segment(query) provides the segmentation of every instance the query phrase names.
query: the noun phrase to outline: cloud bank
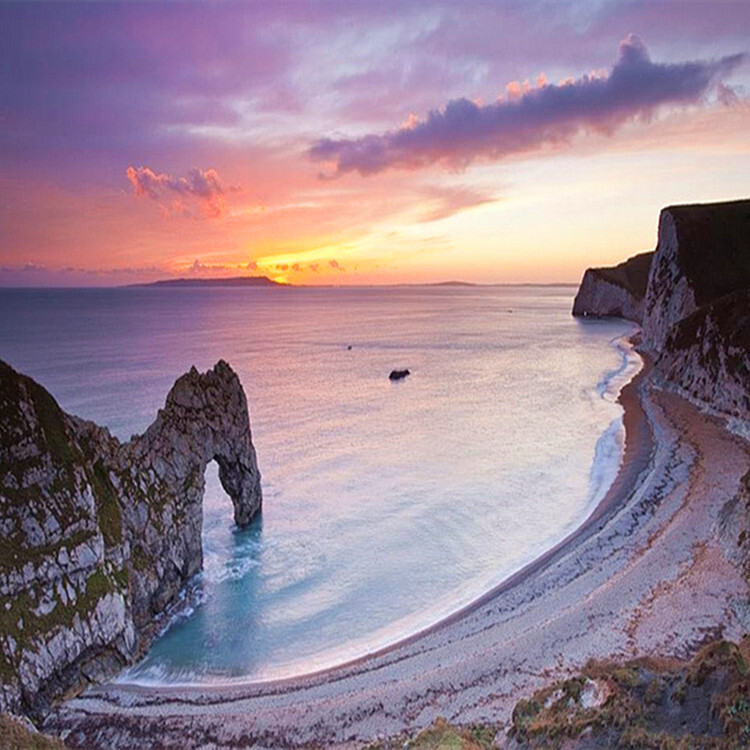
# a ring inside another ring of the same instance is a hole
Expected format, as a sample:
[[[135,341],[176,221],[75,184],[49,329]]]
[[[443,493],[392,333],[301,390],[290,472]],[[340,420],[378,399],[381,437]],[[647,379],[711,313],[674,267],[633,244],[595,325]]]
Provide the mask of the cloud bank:
[[[206,217],[217,218],[226,213],[226,193],[240,190],[240,188],[226,184],[214,169],[203,170],[198,168],[191,169],[186,177],[173,176],[166,173],[156,173],[149,167],[134,167],[130,165],[125,172],[133,187],[136,196],[149,198],[156,201],[169,212],[191,214],[189,207],[184,203],[184,199],[192,200],[198,203]]]
[[[308,150],[311,158],[326,165],[334,176],[356,171],[364,176],[392,168],[415,169],[441,162],[460,167],[479,157],[495,160],[514,154],[539,150],[544,147],[568,142],[577,134],[586,130],[612,133],[626,121],[639,117],[649,118],[663,105],[684,105],[700,102],[715,86],[724,87],[723,79],[743,61],[745,55],[737,54],[714,60],[677,63],[654,63],[641,40],[632,34],[620,43],[618,60],[608,73],[586,75],[551,85],[541,75],[535,87],[515,82],[508,85],[506,96],[486,105],[463,98],[452,100],[441,110],[432,110],[425,120],[411,120],[399,128],[382,134],[369,134],[358,138],[320,139]]]

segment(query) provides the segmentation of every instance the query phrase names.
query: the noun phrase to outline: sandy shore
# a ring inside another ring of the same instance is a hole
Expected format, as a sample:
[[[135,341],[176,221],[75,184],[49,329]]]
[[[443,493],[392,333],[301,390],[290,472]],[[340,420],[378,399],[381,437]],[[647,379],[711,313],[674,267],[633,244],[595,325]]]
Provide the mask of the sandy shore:
[[[326,672],[286,681],[217,688],[150,688],[110,685],[99,686],[61,705],[48,719],[47,729],[66,734],[70,746],[90,748],[222,748],[315,745],[356,747],[378,738],[425,728],[441,715],[456,723],[508,721],[515,702],[546,682],[579,669],[590,657],[686,656],[706,640],[720,636],[736,639],[749,630],[748,585],[730,556],[737,538],[719,532],[722,507],[737,494],[739,482],[750,466],[749,444],[729,433],[719,420],[703,415],[682,398],[654,389],[647,368],[621,392],[626,430],[625,456],[622,469],[604,501],[573,535],[467,609],[388,650]]]

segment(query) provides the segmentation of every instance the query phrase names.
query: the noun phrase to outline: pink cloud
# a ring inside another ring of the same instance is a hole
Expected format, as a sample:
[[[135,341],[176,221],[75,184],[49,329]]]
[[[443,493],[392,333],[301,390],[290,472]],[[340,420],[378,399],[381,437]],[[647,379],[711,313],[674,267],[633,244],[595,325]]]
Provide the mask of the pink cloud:
[[[126,176],[132,185],[136,196],[150,198],[172,213],[186,213],[185,199],[196,202],[201,208],[204,215],[210,218],[218,218],[226,213],[226,193],[240,191],[239,186],[232,186],[223,181],[214,169],[203,170],[199,168],[192,168],[186,177],[179,177],[163,173],[157,173],[147,166],[137,168],[130,165],[126,171]]]
[[[498,199],[495,195],[467,187],[460,186],[450,187],[433,186],[425,189],[424,193],[429,202],[431,207],[420,217],[419,221],[425,223],[450,217],[466,209],[493,202]]]

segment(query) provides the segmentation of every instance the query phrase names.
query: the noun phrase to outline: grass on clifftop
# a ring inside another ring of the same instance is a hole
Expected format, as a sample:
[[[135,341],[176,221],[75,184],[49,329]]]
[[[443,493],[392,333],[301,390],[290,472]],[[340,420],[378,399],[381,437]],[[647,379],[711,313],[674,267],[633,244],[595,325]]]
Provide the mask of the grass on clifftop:
[[[610,662],[590,662],[581,676],[545,687],[528,699],[519,701],[513,713],[513,726],[510,734],[518,748],[594,748],[617,747],[662,750],[685,750],[690,747],[708,750],[732,750],[750,747],[750,671],[747,659],[750,654],[750,637],[746,637],[739,645],[725,641],[717,641],[704,646],[690,662],[672,662],[642,659],[621,664]]]
[[[647,283],[652,260],[654,255],[653,250],[636,255],[613,267],[598,267],[591,270],[601,278],[626,290],[634,297],[639,300],[644,298],[647,290]]]
[[[39,733],[32,731],[19,720],[7,714],[0,714],[0,749],[5,750],[66,750],[66,746],[61,740]]]
[[[750,286],[750,200],[745,200],[699,205],[671,206],[668,210],[673,214],[680,245],[678,263],[694,289],[696,304],[700,306],[724,295]]]
[[[438,718],[432,726],[418,734],[414,739],[409,739],[405,736],[392,739],[383,743],[374,743],[366,746],[363,750],[386,750],[408,748],[408,750],[488,750],[495,747],[494,740],[498,730],[497,726],[487,725],[474,725],[467,727],[460,727],[452,725],[442,718]]]

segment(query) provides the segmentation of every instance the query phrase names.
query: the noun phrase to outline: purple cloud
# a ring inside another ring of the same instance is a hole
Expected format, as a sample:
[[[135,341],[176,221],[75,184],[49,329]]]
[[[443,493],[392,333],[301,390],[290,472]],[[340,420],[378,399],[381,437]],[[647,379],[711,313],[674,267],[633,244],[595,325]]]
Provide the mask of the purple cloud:
[[[241,190],[236,186],[230,186],[222,180],[214,169],[202,170],[198,168],[191,169],[186,177],[178,177],[163,173],[156,173],[149,167],[134,167],[130,165],[126,171],[126,176],[133,186],[135,195],[150,198],[158,202],[166,209],[176,212],[184,212],[185,208],[180,200],[170,202],[164,202],[171,196],[192,198],[199,202],[206,216],[215,218],[224,214],[226,210],[225,194],[229,192]]]
[[[541,79],[536,87],[515,82],[507,87],[508,96],[486,106],[464,98],[449,101],[443,110],[432,110],[425,119],[382,134],[370,134],[358,138],[320,139],[308,151],[313,160],[331,164],[334,176],[356,171],[365,176],[391,168],[415,169],[440,162],[462,167],[478,157],[497,160],[511,154],[537,150],[545,146],[567,142],[580,131],[593,130],[611,133],[626,121],[639,117],[650,117],[661,105],[697,103],[743,61],[745,55],[735,54],[718,60],[677,63],[653,63],[641,39],[631,33],[620,45],[618,60],[609,73],[587,75],[553,85]]]

